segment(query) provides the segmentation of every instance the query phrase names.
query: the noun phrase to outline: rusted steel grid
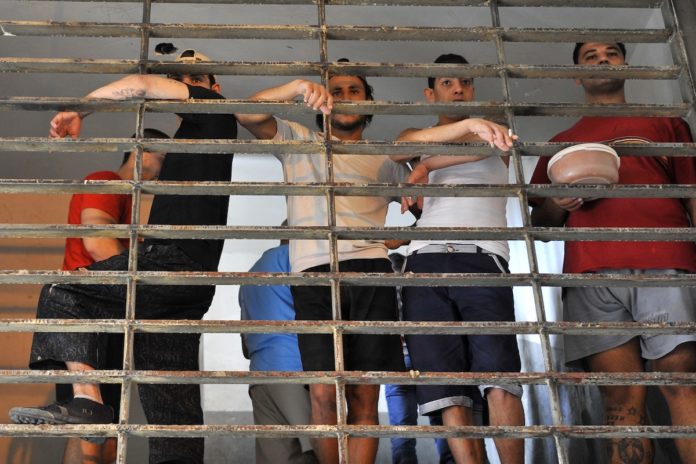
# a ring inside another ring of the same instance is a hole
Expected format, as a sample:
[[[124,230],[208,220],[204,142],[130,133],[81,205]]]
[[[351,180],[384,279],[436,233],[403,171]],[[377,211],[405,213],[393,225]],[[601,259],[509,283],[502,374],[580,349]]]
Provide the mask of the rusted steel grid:
[[[498,275],[487,273],[470,273],[424,274],[361,273],[345,272],[269,274],[261,273],[227,272],[170,272],[86,271],[0,270],[0,284],[45,284],[50,283],[73,284],[97,284],[124,285],[131,280],[138,284],[151,285],[246,285],[250,284],[271,285],[279,284],[329,286],[335,281],[342,285],[363,286],[457,286],[461,287],[476,286],[490,286],[503,287],[514,286],[591,287],[600,286],[623,287],[649,286],[654,287],[689,287],[696,286],[696,276],[692,274],[658,275],[594,274],[534,274],[521,273]]]
[[[280,228],[248,226],[211,226],[149,225],[145,224],[117,225],[19,224],[0,224],[0,238],[95,237],[128,238],[132,232],[136,232],[140,238],[220,239],[326,239],[332,233],[339,239],[381,240],[395,239],[472,240],[478,239],[499,240],[524,240],[528,237],[538,240],[589,241],[601,240],[606,241],[696,241],[696,230],[692,228],[554,228],[530,227],[474,228],[425,227],[421,228],[401,227],[369,228],[322,227],[292,228]]]
[[[696,373],[670,372],[614,372],[610,373],[564,372],[425,372],[418,371],[400,372],[368,371],[301,371],[297,372],[279,371],[159,371],[115,370],[68,371],[64,370],[0,370],[0,382],[9,384],[44,383],[116,383],[130,382],[146,384],[223,384],[227,385],[264,384],[332,384],[336,383],[362,385],[400,384],[409,385],[479,385],[483,384],[510,385],[547,385],[549,381],[576,386],[605,385],[696,385]]]
[[[678,77],[680,68],[675,66],[653,67],[613,66],[599,67],[576,65],[528,65],[518,64],[494,65],[478,64],[462,65],[395,63],[352,63],[348,64],[327,64],[329,68],[337,72],[379,77],[418,77],[423,78],[445,76],[480,78],[498,78],[503,70],[511,77],[533,79],[572,79],[592,77],[604,77],[642,79],[674,79]],[[225,62],[219,61],[194,64],[155,61],[99,59],[44,58],[3,57],[0,60],[0,72],[45,73],[65,73],[136,74],[141,67],[151,74],[190,73],[225,75],[267,75],[290,76],[320,76],[324,64],[314,62]]]
[[[237,153],[265,155],[270,154],[313,154],[324,155],[327,142],[335,154],[376,155],[410,154],[415,152],[420,155],[447,155],[462,156],[477,155],[502,156],[504,153],[483,143],[431,143],[380,141],[333,141],[323,142],[220,139],[141,139],[119,138],[53,139],[45,137],[0,137],[0,151],[80,153],[85,152],[111,152],[120,153],[140,147],[145,151],[153,151],[187,153]],[[613,147],[622,156],[696,156],[696,143],[653,143],[651,144],[621,144]],[[573,145],[573,143],[541,142],[516,142],[514,147],[521,156],[551,156],[562,149]]]
[[[624,116],[683,117],[689,112],[689,104],[679,103],[668,105],[644,104],[620,104],[554,103],[509,103],[492,101],[486,102],[463,102],[441,103],[367,101],[365,102],[336,102],[333,107],[335,111],[347,114],[375,114],[400,115],[459,114],[502,115],[507,111],[519,116]],[[169,113],[276,113],[285,114],[312,113],[302,102],[277,102],[273,101],[255,102],[244,100],[188,100],[184,101],[135,99],[129,100],[110,100],[55,97],[11,97],[0,100],[0,110],[65,111],[136,112],[143,105],[147,111]]]
[[[553,335],[594,335],[598,333],[605,335],[655,335],[659,334],[678,335],[696,333],[696,322],[674,322],[664,323],[630,322],[613,323],[607,322],[504,322],[496,321],[464,322],[356,321],[287,321],[187,320],[140,320],[107,319],[99,320],[65,319],[2,319],[0,323],[0,332],[85,332],[120,333],[129,328],[139,333],[300,333],[329,334],[339,329],[343,334],[402,334],[455,335],[480,334],[495,335],[507,334],[534,335],[544,334]]]
[[[433,41],[489,41],[499,36],[505,41],[512,42],[567,43],[584,42],[590,38],[597,41],[633,43],[664,43],[670,40],[674,31],[670,29],[582,29],[560,28],[514,28],[478,26],[472,27],[418,27],[400,26],[326,25],[327,40]],[[0,26],[5,32],[20,36],[101,37],[126,37],[139,38],[145,29],[151,38],[265,39],[286,40],[318,40],[321,30],[320,26],[299,24],[277,25],[171,23],[148,23],[72,22],[42,21],[0,21]]]

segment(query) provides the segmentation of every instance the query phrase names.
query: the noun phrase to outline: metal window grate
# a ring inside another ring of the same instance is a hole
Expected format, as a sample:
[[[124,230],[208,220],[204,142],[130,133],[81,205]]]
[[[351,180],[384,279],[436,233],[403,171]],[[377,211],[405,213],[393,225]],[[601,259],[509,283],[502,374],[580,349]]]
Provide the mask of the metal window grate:
[[[126,334],[124,370],[75,373],[60,371],[0,370],[0,381],[11,384],[92,381],[123,384],[120,425],[40,427],[0,424],[0,436],[73,436],[83,434],[117,436],[119,462],[124,462],[129,437],[221,435],[279,437],[293,436],[338,437],[341,460],[346,461],[348,436],[430,436],[553,438],[558,462],[569,463],[568,438],[647,437],[696,437],[696,426],[593,427],[564,425],[558,386],[619,384],[674,385],[694,384],[695,373],[654,373],[618,374],[558,372],[554,366],[550,337],[554,335],[604,332],[608,334],[693,334],[696,323],[666,324],[571,323],[547,321],[542,287],[611,285],[618,286],[694,286],[694,275],[652,277],[546,274],[540,272],[534,240],[696,240],[696,231],[680,229],[581,229],[532,227],[527,206],[528,196],[583,195],[591,191],[607,197],[696,197],[696,186],[657,185],[593,187],[528,185],[524,177],[523,158],[551,154],[566,145],[527,141],[513,148],[511,156],[515,182],[508,185],[426,186],[380,185],[358,186],[333,183],[332,162],[328,162],[327,182],[308,185],[287,185],[279,183],[78,182],[62,180],[2,179],[0,185],[1,194],[98,192],[128,193],[133,195],[133,225],[91,226],[0,224],[0,238],[89,236],[128,237],[133,252],[140,237],[231,238],[323,238],[331,244],[331,273],[260,274],[233,272],[197,273],[140,273],[132,251],[128,272],[0,271],[0,284],[87,283],[127,284],[126,319],[97,321],[7,319],[0,321],[0,332],[81,331],[117,332]],[[142,23],[0,21],[5,36],[139,38],[139,57],[127,59],[97,59],[0,57],[0,73],[104,74],[189,72],[239,76],[315,76],[325,81],[335,70],[375,77],[421,77],[451,75],[495,79],[500,85],[502,101],[438,104],[386,101],[336,104],[340,112],[382,115],[431,115],[443,112],[503,117],[514,130],[522,117],[598,115],[641,115],[686,117],[695,128],[694,85],[696,42],[695,6],[686,0],[587,0],[579,1],[557,0],[336,0],[275,0],[260,3],[241,0],[210,0],[206,4],[316,5],[317,25],[169,24],[151,22],[153,3],[180,4],[187,0],[142,1]],[[244,384],[253,383],[324,383],[337,385],[338,426],[157,426],[130,424],[128,410],[133,383],[197,383]],[[345,413],[345,384],[481,384],[494,378],[495,382],[547,386],[551,401],[552,424],[517,427],[400,427],[348,425]],[[337,372],[174,372],[133,370],[133,335],[137,332],[251,333],[285,332],[334,334]],[[343,371],[342,336],[349,333],[537,334],[542,345],[544,372],[515,373],[372,373]],[[278,283],[331,286],[333,298],[334,323],[246,321],[141,321],[134,318],[135,287],[157,283],[165,285]],[[340,321],[339,289],[341,285],[386,285],[471,286],[484,285],[531,287],[535,303],[537,321],[508,323],[368,323]],[[473,238],[523,241],[530,272],[499,276],[479,274],[371,275],[337,272],[337,239],[385,239],[398,237],[452,239]],[[138,223],[141,193],[176,194],[208,195],[323,195],[331,215],[328,226],[314,228],[151,226]],[[516,198],[522,213],[522,226],[502,228],[404,228],[346,229],[335,225],[335,197],[346,195],[395,195],[420,193],[430,196],[503,196]],[[412,152],[466,155],[474,152],[500,156],[488,147],[385,142],[327,143],[220,140],[201,141],[106,138],[55,141],[42,137],[1,137],[0,152],[113,152],[138,149],[137,180],[143,149],[198,153],[310,153],[330,159],[336,154],[387,154]],[[683,101],[670,104],[634,104],[601,106],[571,103],[517,102],[510,89],[516,79],[574,79],[588,76],[678,81]],[[582,41],[589,37],[600,40],[669,45],[674,65],[655,67],[644,66],[598,69],[587,66],[531,65],[509,63],[505,44],[523,42],[539,44]],[[274,62],[222,61],[192,65],[149,59],[150,39],[162,37],[200,39],[253,39],[313,41],[319,44],[318,61]],[[300,103],[228,101],[89,101],[79,98],[44,96],[10,96],[0,98],[0,111],[51,111],[61,109],[135,113],[136,132],[142,135],[145,112],[278,112],[294,115],[308,112]],[[488,42],[495,47],[496,64],[456,66],[416,63],[334,62],[329,59],[329,43],[361,40],[399,42],[451,41],[455,35],[457,41]],[[565,8],[640,8],[660,10],[666,27],[657,29],[510,28],[501,26],[501,9],[543,7]],[[350,7],[370,5],[489,8],[489,27],[430,27],[335,25],[327,23],[327,5]],[[635,156],[696,156],[696,144],[655,144],[620,147],[620,153]]]

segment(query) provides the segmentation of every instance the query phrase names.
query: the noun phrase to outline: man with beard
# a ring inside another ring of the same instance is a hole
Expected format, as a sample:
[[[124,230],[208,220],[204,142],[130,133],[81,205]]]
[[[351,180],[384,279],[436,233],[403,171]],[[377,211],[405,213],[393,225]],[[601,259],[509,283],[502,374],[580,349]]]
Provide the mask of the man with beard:
[[[681,200],[677,198],[606,198],[590,201],[579,198],[532,198],[532,222],[534,226],[557,227],[653,227],[686,228],[693,224],[696,210],[696,199]],[[696,335],[581,335],[564,337],[566,364],[577,364],[592,372],[642,372],[646,360],[651,360],[653,372],[694,372],[696,368]],[[612,322],[671,322],[696,320],[696,290],[692,287],[627,288],[607,287],[570,287],[564,289],[564,318],[569,321]],[[564,273],[622,274],[628,276],[676,275],[696,272],[696,247],[693,242],[608,242],[570,241],[565,243]],[[649,117],[582,117],[572,128],[553,137],[553,142],[652,143],[692,142],[689,129],[682,119]],[[621,184],[696,184],[696,162],[691,157],[646,157],[622,156],[619,176]],[[606,423],[619,426],[643,425],[647,423],[645,404],[646,390],[645,385],[600,386],[604,398]],[[575,64],[606,66],[625,65],[625,46],[620,43],[577,43],[574,52]],[[696,389],[689,387],[668,385],[659,387],[667,400],[673,425],[693,425],[696,414]],[[616,438],[608,441],[607,450],[612,463],[626,462],[651,463],[653,455],[652,443],[646,438]],[[586,101],[593,104],[625,104],[624,79],[580,79]],[[693,462],[696,455],[696,440],[678,439],[676,443],[683,462]],[[539,159],[531,183],[550,183],[547,173],[548,156]]]
[[[371,115],[343,114],[330,113],[334,100],[349,101],[372,100],[372,89],[364,77],[349,75],[331,75],[327,87],[307,80],[295,80],[283,85],[264,90],[252,96],[251,100],[291,100],[300,95],[308,106],[329,115],[333,138],[342,141],[361,141],[363,132],[371,119]],[[356,371],[398,371],[404,369],[400,338],[396,335],[343,335],[345,369]],[[395,288],[371,286],[342,286],[340,298],[342,320],[397,321]],[[333,155],[335,183],[363,184],[401,182],[409,171],[383,155]],[[383,227],[390,198],[359,196],[336,196],[335,201],[336,227]],[[344,272],[392,272],[385,245],[380,241],[356,240],[340,240],[338,244],[339,271]],[[324,135],[299,124],[277,118],[270,114],[237,114],[238,121],[259,139],[324,141]],[[333,320],[331,289],[327,286],[295,286],[291,288],[297,320]],[[329,272],[330,253],[328,240],[290,240],[290,260],[292,272]],[[320,155],[276,154],[282,164],[286,183],[308,183],[327,182],[326,158]],[[298,334],[298,342],[304,371],[335,371],[332,335],[316,334]],[[377,406],[379,385],[346,385],[346,396],[348,407],[348,423],[356,425],[378,424]],[[324,196],[288,196],[288,226],[293,227],[328,226],[327,202]],[[337,424],[336,394],[334,385],[314,384],[310,386],[313,424]],[[378,442],[376,438],[350,438],[348,447],[350,463],[374,463]],[[336,439],[317,439],[313,446],[321,463],[338,463],[338,453]],[[319,125],[323,122],[322,114],[317,114]]]

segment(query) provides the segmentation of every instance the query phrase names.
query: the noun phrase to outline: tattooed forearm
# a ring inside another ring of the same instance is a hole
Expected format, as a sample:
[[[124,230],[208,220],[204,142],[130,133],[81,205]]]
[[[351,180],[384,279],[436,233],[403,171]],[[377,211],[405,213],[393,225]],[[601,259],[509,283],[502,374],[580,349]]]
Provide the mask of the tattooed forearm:
[[[143,98],[146,94],[146,89],[126,88],[121,89],[113,90],[112,95],[117,98],[120,99]]]

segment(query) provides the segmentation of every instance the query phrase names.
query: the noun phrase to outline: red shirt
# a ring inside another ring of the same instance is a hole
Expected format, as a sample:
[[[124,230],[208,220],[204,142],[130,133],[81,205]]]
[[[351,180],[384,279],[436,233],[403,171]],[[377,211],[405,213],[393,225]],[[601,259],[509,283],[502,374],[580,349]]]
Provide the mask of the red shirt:
[[[563,271],[569,273],[593,272],[602,269],[681,269],[696,273],[696,245],[691,242],[638,242],[566,241]],[[665,228],[690,226],[687,210],[680,199],[662,198],[605,198],[587,202],[579,209],[569,213],[566,223],[566,227],[656,227]],[[554,137],[551,142],[595,142],[611,144],[624,143],[688,143],[692,141],[689,129],[683,120],[675,118],[619,117],[585,117],[568,130]],[[696,184],[696,160],[692,157],[641,157],[625,156],[620,159],[619,184]],[[550,157],[540,157],[530,183],[548,184],[547,167]],[[535,200],[530,198],[530,203],[535,204]]]
[[[81,212],[87,208],[94,208],[105,212],[111,216],[120,224],[131,224],[131,196],[126,194],[74,194],[71,199],[69,208],[68,219],[68,224],[81,224]],[[63,270],[72,270],[92,264],[94,260],[85,248],[81,238],[67,238],[64,255]],[[98,171],[87,176],[84,180],[122,180],[117,173],[109,171]],[[120,239],[124,247],[128,247],[128,239]]]

